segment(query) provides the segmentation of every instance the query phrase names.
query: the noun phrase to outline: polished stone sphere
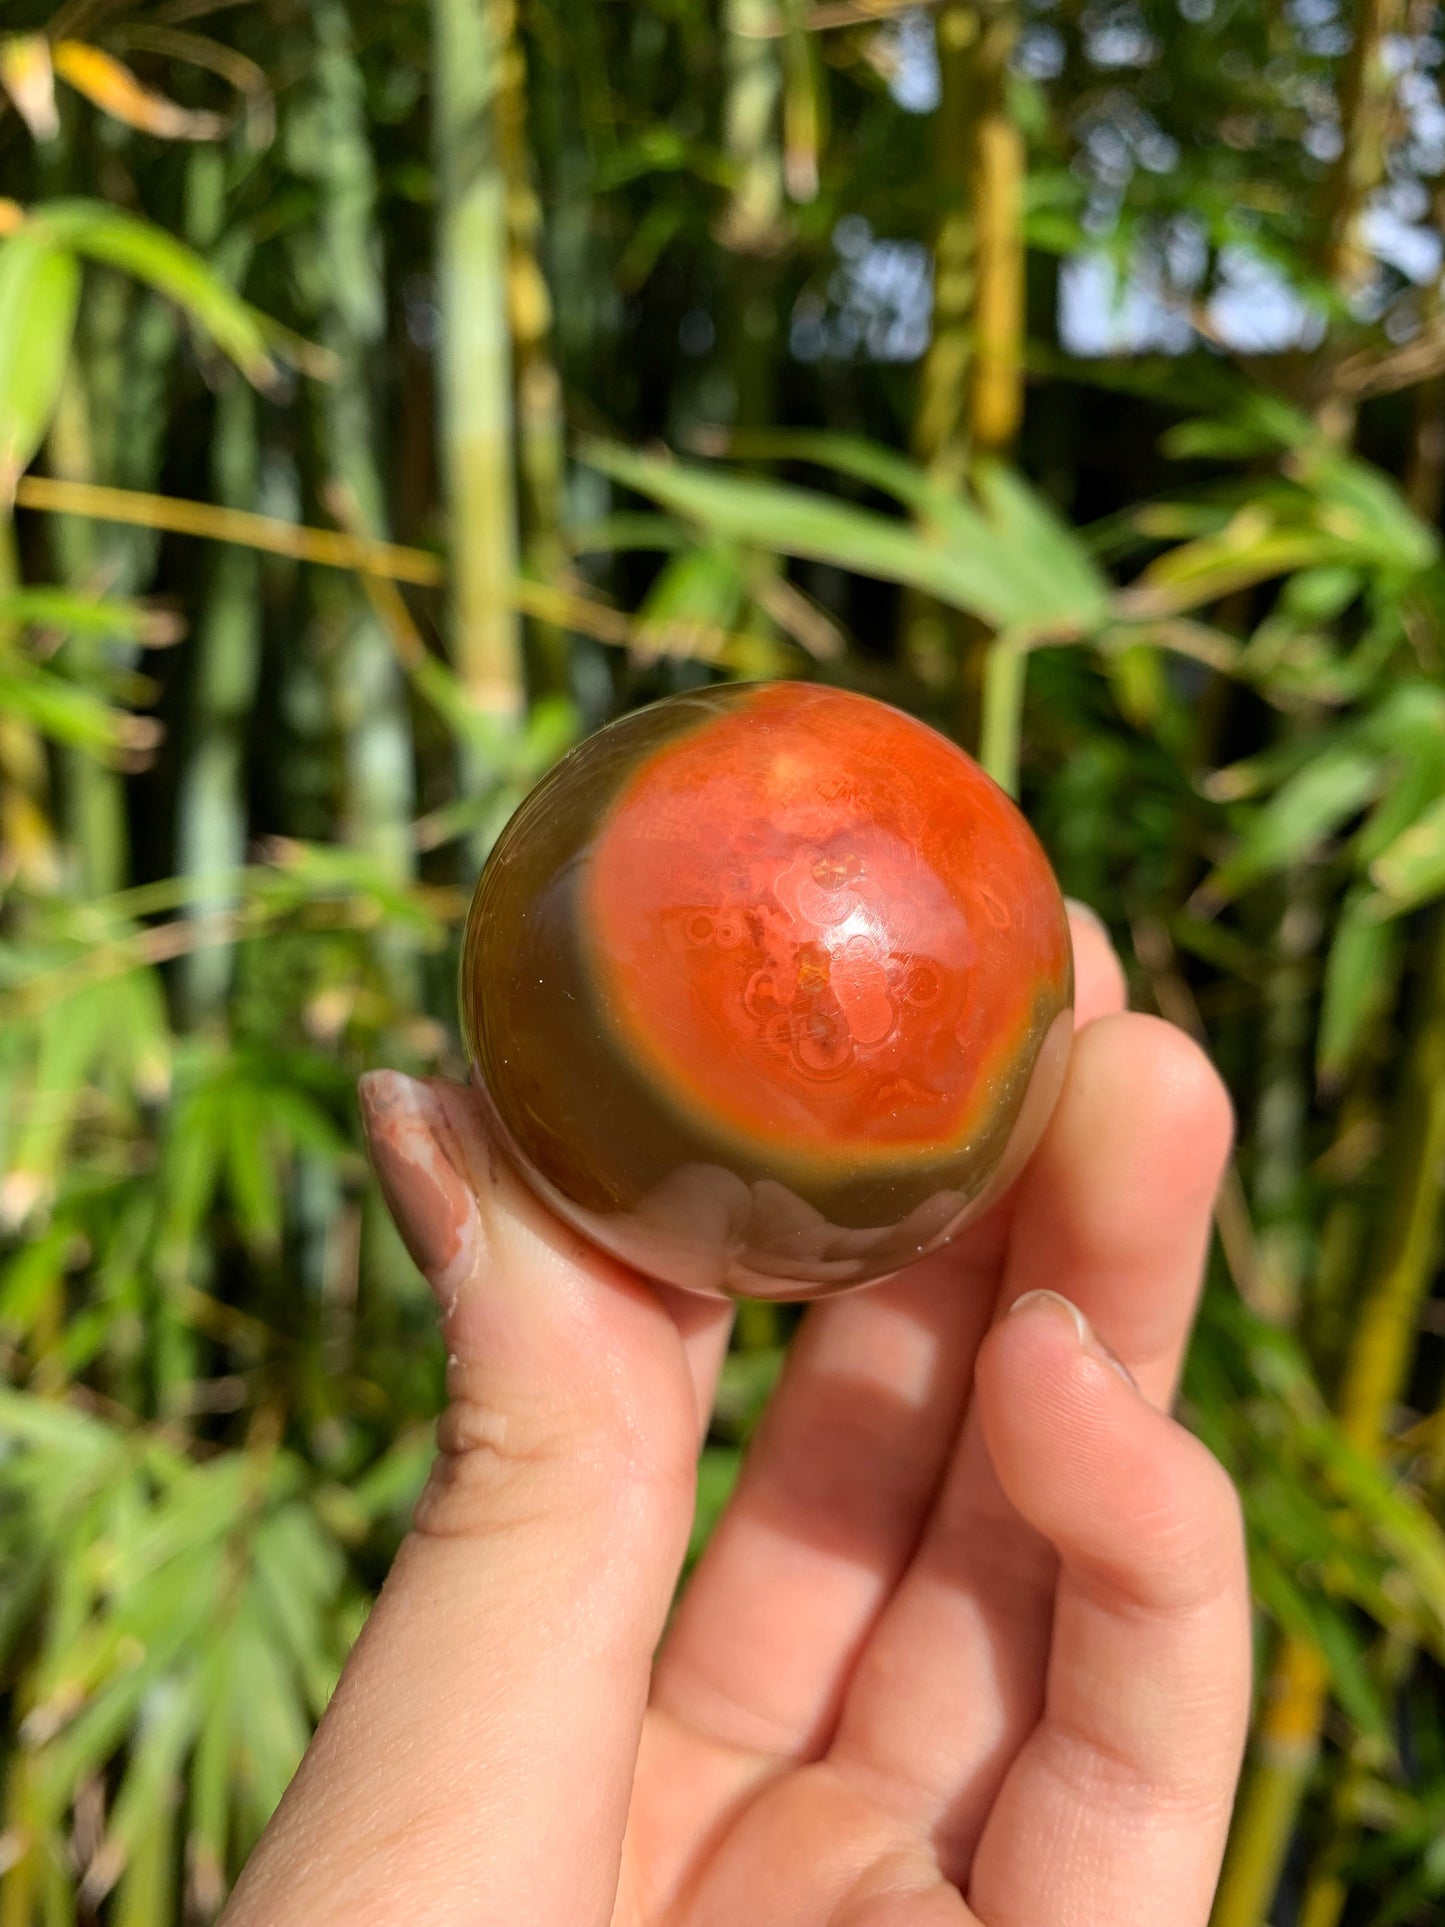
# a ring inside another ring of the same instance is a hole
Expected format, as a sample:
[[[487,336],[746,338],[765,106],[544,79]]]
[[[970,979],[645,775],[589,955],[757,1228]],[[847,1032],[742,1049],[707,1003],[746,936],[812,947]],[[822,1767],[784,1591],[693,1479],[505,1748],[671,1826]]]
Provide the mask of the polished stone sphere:
[[[500,1142],[535,1192],[597,1245],[654,1278],[697,1291],[785,1299],[813,1297],[882,1278],[942,1245],[999,1195],[1036,1144],[1062,1081],[1072,1033],[1072,955],[1065,909],[1047,859],[1018,810],[965,753],[928,727],[877,700],[807,684],[725,685],[663,700],[601,729],[560,762],[513,815],[481,874],[466,929],[460,982],[465,1040]]]

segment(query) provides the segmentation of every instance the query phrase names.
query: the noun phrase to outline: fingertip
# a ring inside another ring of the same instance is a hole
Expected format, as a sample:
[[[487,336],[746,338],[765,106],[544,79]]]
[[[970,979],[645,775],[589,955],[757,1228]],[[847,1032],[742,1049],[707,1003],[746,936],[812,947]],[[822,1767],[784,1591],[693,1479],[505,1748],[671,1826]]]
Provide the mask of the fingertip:
[[[1080,1028],[1104,1016],[1125,1010],[1127,1002],[1127,984],[1124,970],[1104,921],[1090,906],[1073,899],[1066,899],[1073,949],[1075,973],[1075,1023]]]
[[[1138,1601],[1172,1609],[1222,1589],[1236,1578],[1243,1561],[1239,1500],[1225,1470],[1200,1441],[1145,1399],[1073,1305],[1053,1292],[1030,1293],[992,1332],[979,1358],[976,1376],[981,1421],[996,1474],[1007,1497],[1028,1523],[1049,1540],[1066,1564],[1095,1574]]]
[[[431,1085],[393,1070],[377,1069],[359,1079],[358,1094],[372,1165],[403,1242],[444,1309],[449,1309],[463,1283],[478,1267],[485,1239],[475,1191],[459,1161],[444,1109]]]
[[[1154,1220],[1157,1201],[1167,1198],[1172,1219],[1214,1193],[1233,1142],[1233,1104],[1218,1072],[1198,1044],[1179,1028],[1154,1015],[1117,1011],[1090,1023],[1076,1039],[1065,1089],[1034,1163],[1034,1181],[1052,1187],[1072,1173],[1089,1188],[1079,1202],[1097,1237],[1109,1243],[1128,1214],[1124,1199],[1134,1199],[1142,1209],[1140,1222]],[[1095,1173],[1104,1155],[1113,1167],[1107,1191]]]

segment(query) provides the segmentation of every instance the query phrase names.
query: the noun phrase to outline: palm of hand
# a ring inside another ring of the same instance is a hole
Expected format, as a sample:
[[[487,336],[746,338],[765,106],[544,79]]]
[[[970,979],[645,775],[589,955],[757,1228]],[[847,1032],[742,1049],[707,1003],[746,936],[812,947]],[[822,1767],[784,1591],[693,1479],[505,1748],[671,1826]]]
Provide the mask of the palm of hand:
[[[979,1359],[995,1292],[1036,1275],[1058,1230],[1032,1215],[1026,1232],[997,1217],[972,1237],[963,1278],[957,1257],[815,1315],[798,1339],[785,1385],[756,1439],[741,1486],[683,1600],[655,1670],[627,1833],[614,1927],[726,1927],[756,1920],[805,1927],[985,1927],[1129,1919],[1113,1895],[1136,1880],[1145,1895],[1161,1881],[1207,1896],[1227,1819],[1240,1712],[1216,1691],[1243,1615],[1209,1610],[1239,1588],[1236,1569],[1184,1543],[1179,1507],[1231,1544],[1233,1500],[1211,1460],[1137,1394],[1092,1335],[1082,1349],[1065,1307],[1047,1301],[995,1333]],[[1188,1320],[1188,1286],[1172,1307],[1176,1330],[1145,1378],[1167,1395]],[[1117,1534],[1123,1513],[1143,1511],[1162,1540],[1158,1560]],[[1063,1538],[1067,1563],[1009,1499],[1004,1484]],[[1150,1698],[1174,1690],[1167,1730],[1151,1732]],[[1102,1266],[1080,1297],[1128,1290]],[[1183,1447],[1183,1470],[1160,1480],[1161,1451]],[[1092,1402],[1094,1438],[1079,1437],[1075,1407]],[[1203,1920],[1177,1903],[1140,1919]],[[1075,1461],[1060,1484],[1061,1450]],[[1198,1622],[1181,1646],[1178,1622]]]

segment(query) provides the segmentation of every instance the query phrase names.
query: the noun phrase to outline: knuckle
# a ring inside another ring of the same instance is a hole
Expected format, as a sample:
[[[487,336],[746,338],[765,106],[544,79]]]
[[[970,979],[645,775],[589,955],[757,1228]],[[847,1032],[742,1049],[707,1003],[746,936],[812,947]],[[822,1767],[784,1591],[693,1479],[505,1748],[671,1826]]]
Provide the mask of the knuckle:
[[[603,1399],[575,1401],[557,1395],[555,1386],[544,1395],[516,1387],[478,1386],[470,1373],[453,1371],[452,1398],[437,1427],[438,1454],[414,1514],[414,1528],[425,1536],[470,1538],[599,1511],[613,1517],[640,1503],[670,1516],[692,1507],[694,1474],[690,1452],[670,1451],[661,1431],[651,1431],[629,1407]]]

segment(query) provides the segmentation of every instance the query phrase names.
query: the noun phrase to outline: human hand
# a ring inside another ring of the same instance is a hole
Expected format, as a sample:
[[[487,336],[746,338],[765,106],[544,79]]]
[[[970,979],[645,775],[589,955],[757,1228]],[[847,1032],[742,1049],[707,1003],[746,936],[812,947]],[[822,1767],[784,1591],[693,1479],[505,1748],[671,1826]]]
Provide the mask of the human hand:
[[[1210,1910],[1242,1748],[1250,1682],[1247,1592],[1237,1501],[1218,1463],[1166,1414],[1192,1318],[1231,1121],[1224,1089],[1195,1046],[1158,1020],[1124,1014],[1120,969],[1095,925],[1075,918],[1080,1030],[1063,1095],[1038,1151],[1008,1199],[949,1248],[884,1285],[809,1310],[730,1504],[657,1652],[689,1532],[696,1456],[727,1338],[728,1306],[652,1287],[589,1248],[543,1211],[494,1151],[469,1091],[376,1072],[362,1090],[374,1161],[401,1231],[440,1300],[450,1361],[438,1461],[402,1549],[300,1771],[225,1910],[226,1927],[917,1927],[1203,1927]]]

